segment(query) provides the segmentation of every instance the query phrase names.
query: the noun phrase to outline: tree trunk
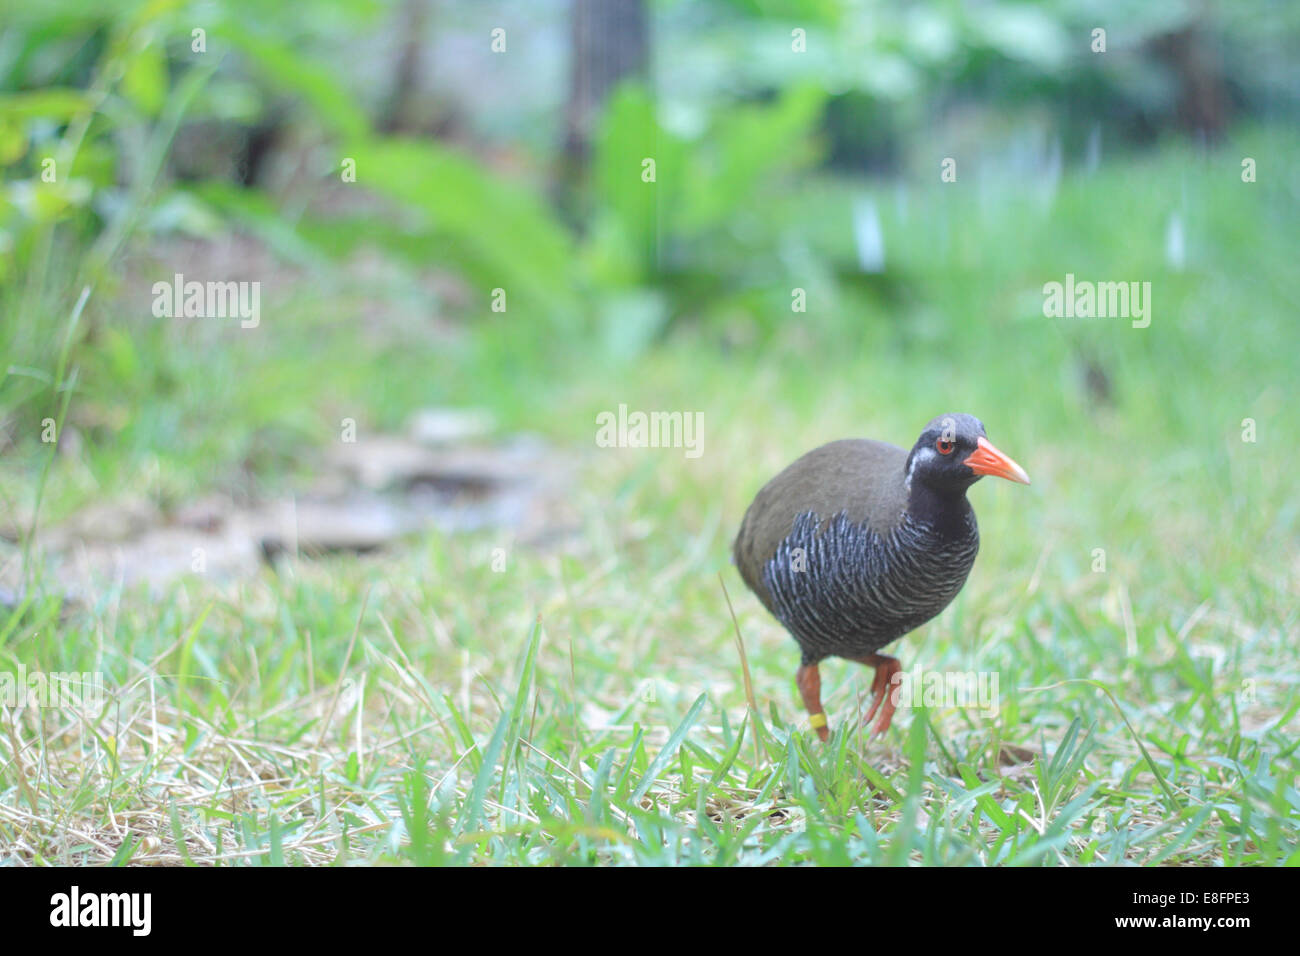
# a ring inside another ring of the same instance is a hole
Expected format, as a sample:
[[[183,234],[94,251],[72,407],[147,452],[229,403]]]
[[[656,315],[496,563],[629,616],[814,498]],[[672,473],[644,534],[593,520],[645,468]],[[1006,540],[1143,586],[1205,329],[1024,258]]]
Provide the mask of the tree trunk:
[[[588,154],[593,127],[610,92],[623,78],[645,77],[648,65],[648,19],[645,0],[572,0],[571,17],[571,82],[566,117],[565,155],[582,162]]]
[[[1193,23],[1185,28],[1158,38],[1152,44],[1155,53],[1169,65],[1179,82],[1179,96],[1177,106],[1177,122],[1190,134],[1203,137],[1210,142],[1220,142],[1228,123],[1229,103],[1221,56],[1213,40],[1199,24]]]
[[[405,0],[400,13],[399,26],[402,38],[390,90],[377,125],[380,131],[387,134],[408,131],[417,126],[412,117],[414,101],[420,85],[420,63],[421,45],[426,34],[429,17],[428,0]]]

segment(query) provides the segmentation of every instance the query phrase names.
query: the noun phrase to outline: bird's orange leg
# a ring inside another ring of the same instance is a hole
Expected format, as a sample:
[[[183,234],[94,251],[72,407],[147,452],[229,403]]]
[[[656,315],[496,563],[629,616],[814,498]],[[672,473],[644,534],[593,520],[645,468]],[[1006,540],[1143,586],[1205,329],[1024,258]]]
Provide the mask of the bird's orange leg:
[[[816,731],[820,740],[825,741],[829,738],[828,724],[820,699],[820,677],[818,664],[800,666],[797,672],[796,681],[803,703],[810,716],[810,724]]]
[[[864,718],[864,723],[870,722],[879,709],[879,717],[870,734],[874,737],[883,734],[890,726],[896,707],[893,699],[894,677],[901,672],[901,665],[897,658],[881,654],[873,654],[855,660],[875,669],[872,685],[873,700],[870,708]]]

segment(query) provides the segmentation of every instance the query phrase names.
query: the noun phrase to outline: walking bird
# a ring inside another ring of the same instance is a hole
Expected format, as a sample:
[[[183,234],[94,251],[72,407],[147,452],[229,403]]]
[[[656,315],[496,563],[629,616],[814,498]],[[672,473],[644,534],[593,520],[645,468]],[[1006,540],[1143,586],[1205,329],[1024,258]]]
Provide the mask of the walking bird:
[[[795,679],[811,724],[823,741],[830,733],[821,702],[819,663],[829,656],[845,658],[875,668],[868,722],[879,712],[872,735],[887,731],[896,706],[890,691],[901,668],[898,660],[879,650],[938,615],[962,589],[980,546],[977,522],[965,492],[982,476],[992,475],[1028,485],[1026,471],[987,440],[983,423],[971,415],[954,413],[931,420],[909,452],[886,442],[863,439],[837,440],[806,453],[767,483],[747,509],[734,545],[734,559],[745,582],[797,641],[803,654]]]

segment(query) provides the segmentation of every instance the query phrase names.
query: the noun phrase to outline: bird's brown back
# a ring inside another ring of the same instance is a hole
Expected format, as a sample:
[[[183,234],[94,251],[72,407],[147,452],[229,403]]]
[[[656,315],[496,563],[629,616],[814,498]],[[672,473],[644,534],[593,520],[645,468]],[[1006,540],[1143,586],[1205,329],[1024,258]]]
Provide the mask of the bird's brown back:
[[[735,561],[744,581],[771,610],[770,596],[763,581],[763,568],[790,533],[798,516],[813,511],[824,524],[842,511],[852,524],[864,524],[882,536],[899,523],[907,505],[904,473],[908,452],[892,444],[866,439],[845,439],[818,447],[798,459],[764,485],[746,512],[733,547]]]

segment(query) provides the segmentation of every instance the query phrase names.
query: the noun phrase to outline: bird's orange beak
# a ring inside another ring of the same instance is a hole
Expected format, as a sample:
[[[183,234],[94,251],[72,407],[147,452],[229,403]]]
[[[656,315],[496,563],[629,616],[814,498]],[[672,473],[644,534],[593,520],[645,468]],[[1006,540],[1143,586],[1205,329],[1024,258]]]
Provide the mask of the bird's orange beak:
[[[976,475],[990,475],[1025,484],[1030,484],[1029,477],[1022,467],[998,449],[984,437],[979,437],[975,451],[966,458],[965,463]]]

